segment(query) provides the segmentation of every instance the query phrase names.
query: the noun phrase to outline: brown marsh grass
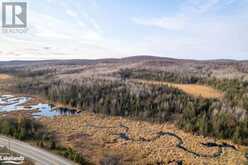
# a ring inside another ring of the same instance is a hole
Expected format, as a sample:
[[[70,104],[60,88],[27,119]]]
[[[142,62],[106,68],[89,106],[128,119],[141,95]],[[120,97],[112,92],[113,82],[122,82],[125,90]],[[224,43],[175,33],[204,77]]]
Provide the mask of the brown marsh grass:
[[[167,85],[171,87],[177,88],[183,91],[188,94],[196,97],[211,98],[216,98],[220,99],[223,98],[224,95],[223,92],[220,91],[208,86],[195,84],[180,84],[165,82],[161,81],[157,81],[141,80],[131,80],[140,83],[148,84],[159,85]]]
[[[127,118],[106,116],[101,114],[96,114],[88,112],[83,112],[81,115],[77,116],[57,117],[52,119],[50,118],[45,118],[41,119],[42,123],[48,126],[49,129],[55,133],[58,140],[65,145],[72,147],[90,160],[95,164],[99,164],[99,161],[108,155],[119,155],[122,159],[122,164],[127,164],[134,165],[132,164],[142,165],[155,164],[158,162],[164,162],[166,165],[169,161],[178,160],[182,160],[184,164],[193,164],[197,165],[206,164],[224,164],[222,165],[243,164],[246,160],[243,152],[247,149],[247,147],[236,145],[237,151],[229,148],[224,149],[223,153],[220,157],[214,158],[197,157],[177,147],[176,148],[177,141],[175,138],[168,136],[149,142],[140,142],[126,141],[122,139],[114,140],[116,138],[116,134],[123,132],[123,128],[114,128],[104,129],[91,127],[87,127],[87,124],[90,124],[102,127],[114,127],[122,124],[129,127],[129,134],[130,138],[135,139],[145,138],[148,139],[153,138],[158,131],[166,131],[174,133],[181,137],[184,142],[184,146],[199,153],[212,154],[218,151],[217,147],[207,148],[200,144],[203,142],[215,142],[220,143],[224,141],[221,140],[217,140],[213,138],[193,135],[191,133],[187,133],[177,128],[172,124],[168,123],[160,124],[132,120]],[[225,142],[232,144],[229,140]]]

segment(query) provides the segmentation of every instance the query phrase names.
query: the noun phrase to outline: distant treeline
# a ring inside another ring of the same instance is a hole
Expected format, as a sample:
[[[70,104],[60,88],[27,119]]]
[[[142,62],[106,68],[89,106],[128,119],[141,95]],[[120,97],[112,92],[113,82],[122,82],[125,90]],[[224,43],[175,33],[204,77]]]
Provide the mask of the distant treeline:
[[[14,76],[23,78],[24,77],[32,77],[47,76],[51,75],[55,73],[56,73],[56,69],[45,69],[41,70],[29,69],[19,66],[21,67],[0,67],[0,73],[4,73],[9,74]]]
[[[90,80],[74,81],[70,82],[58,81],[45,82],[38,79],[33,80],[29,79],[28,81],[17,81],[16,91],[23,92],[41,93],[52,101],[64,103],[73,107],[98,113],[110,115],[127,116],[139,119],[155,122],[163,122],[172,121],[177,123],[178,127],[196,133],[223,138],[233,139],[235,142],[243,144],[248,144],[248,119],[247,115],[240,118],[233,114],[230,107],[224,103],[218,100],[212,99],[195,98],[186,94],[179,90],[166,86],[144,85],[131,83],[127,83],[119,81],[108,81]]]

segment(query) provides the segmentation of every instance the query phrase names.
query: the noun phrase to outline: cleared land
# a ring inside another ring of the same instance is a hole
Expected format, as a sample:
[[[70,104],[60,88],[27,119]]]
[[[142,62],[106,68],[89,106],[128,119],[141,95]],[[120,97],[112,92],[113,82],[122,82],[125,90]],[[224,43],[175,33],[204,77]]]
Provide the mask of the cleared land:
[[[95,114],[87,112],[83,112],[80,116],[62,117],[58,117],[53,119],[45,118],[41,119],[42,123],[48,126],[50,130],[54,131],[59,141],[65,145],[72,147],[94,162],[95,164],[99,164],[100,160],[107,156],[120,156],[124,164],[135,164],[139,165],[154,164],[161,162],[165,163],[182,160],[184,164],[226,164],[224,165],[233,164],[243,164],[246,160],[244,151],[248,149],[243,146],[234,145],[237,150],[230,148],[223,148],[221,155],[214,158],[199,157],[178,147],[178,138],[171,136],[163,136],[159,138],[155,138],[158,132],[170,132],[175,134],[182,139],[184,147],[196,153],[212,155],[220,150],[218,147],[206,147],[200,143],[213,142],[220,144],[224,143],[233,144],[229,141],[223,141],[201,136],[195,136],[178,129],[172,124],[167,123],[163,124],[154,124],[142,121],[136,121],[121,117],[112,117],[99,114]],[[128,135],[124,134],[128,131]]]
[[[8,80],[12,78],[12,77],[6,74],[0,74],[0,80]]]
[[[177,88],[183,91],[188,94],[196,97],[211,98],[216,98],[220,99],[223,98],[224,94],[220,91],[208,86],[201,85],[195,84],[180,84],[165,82],[161,81],[157,81],[141,80],[131,80],[140,83],[148,84],[161,85],[167,85],[172,87]]]

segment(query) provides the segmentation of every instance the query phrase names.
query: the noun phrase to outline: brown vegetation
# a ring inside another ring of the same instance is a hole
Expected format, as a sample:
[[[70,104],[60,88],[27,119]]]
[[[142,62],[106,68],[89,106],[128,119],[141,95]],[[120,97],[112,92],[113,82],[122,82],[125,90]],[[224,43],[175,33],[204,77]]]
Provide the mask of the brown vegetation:
[[[0,74],[0,80],[8,80],[12,78],[10,75],[4,74]]]
[[[195,84],[180,84],[165,82],[161,81],[157,81],[141,80],[133,80],[133,81],[141,83],[149,84],[162,85],[167,85],[172,87],[177,88],[181,90],[190,95],[194,96],[199,97],[199,96],[205,98],[223,98],[224,95],[223,92],[220,91],[208,86]]]
[[[84,155],[97,164],[107,156],[115,156],[120,157],[123,164],[155,164],[159,162],[167,163],[174,160],[181,160],[186,164],[243,164],[246,160],[244,156],[245,147],[236,145],[237,151],[229,148],[224,149],[223,153],[220,157],[214,158],[197,157],[181,149],[176,147],[177,142],[176,138],[166,136],[150,142],[132,141],[126,141],[122,139],[116,139],[117,135],[123,132],[126,129],[117,126],[123,124],[129,128],[129,137],[133,139],[139,139],[143,138],[148,139],[153,138],[157,132],[162,131],[173,132],[183,139],[185,147],[189,148],[191,150],[201,153],[212,154],[218,151],[217,147],[209,148],[205,147],[200,143],[211,142],[216,142],[220,143],[222,141],[200,136],[195,136],[189,133],[186,133],[178,129],[172,124],[164,123],[166,124],[153,124],[142,121],[136,121],[120,117],[109,117],[102,115],[85,112],[80,116],[62,117],[58,117],[53,119],[45,118],[41,119],[42,123],[48,126],[50,130],[54,131],[57,137],[64,145],[69,146],[79,151]],[[88,127],[89,124],[101,127],[101,128]],[[114,127],[112,128],[103,128],[105,127]],[[229,145],[233,143],[228,141]]]

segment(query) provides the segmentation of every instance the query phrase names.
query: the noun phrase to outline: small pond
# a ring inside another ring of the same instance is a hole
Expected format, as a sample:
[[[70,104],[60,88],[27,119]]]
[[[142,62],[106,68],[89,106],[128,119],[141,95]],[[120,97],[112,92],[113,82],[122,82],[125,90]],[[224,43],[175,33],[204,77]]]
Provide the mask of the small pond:
[[[74,110],[69,109],[64,107],[53,107],[52,105],[40,103],[35,105],[27,106],[25,106],[25,102],[26,104],[30,99],[31,101],[31,97],[17,97],[10,95],[4,95],[0,96],[0,112],[7,112],[23,110],[32,111],[32,110],[36,110],[38,111],[31,114],[35,117],[42,117],[40,116],[48,117],[59,116],[63,115],[64,116],[73,115],[77,115],[78,113]]]

